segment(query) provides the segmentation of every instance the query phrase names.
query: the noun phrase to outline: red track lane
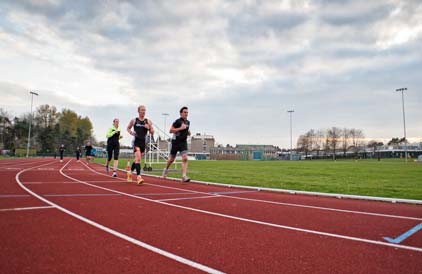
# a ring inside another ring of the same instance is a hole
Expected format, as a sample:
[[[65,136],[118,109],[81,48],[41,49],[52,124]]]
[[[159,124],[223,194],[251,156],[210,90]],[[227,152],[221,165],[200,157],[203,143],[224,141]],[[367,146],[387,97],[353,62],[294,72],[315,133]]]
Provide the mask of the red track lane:
[[[367,201],[363,200],[343,199],[302,195],[296,195],[281,193],[277,193],[262,191],[254,192],[238,194],[234,196],[256,199],[278,202],[288,203],[331,208],[345,210],[350,210],[385,214],[405,216],[413,217],[422,219],[422,205],[394,204],[385,202]],[[189,184],[179,184],[175,182],[172,183],[168,180],[164,180],[160,178],[152,177],[146,177],[148,183],[174,187],[191,191],[206,192],[220,192],[243,191],[248,191],[247,189],[243,189],[232,187],[232,188],[209,185],[197,184],[193,183]],[[89,167],[99,172],[104,174],[104,168],[99,165],[89,165]],[[122,178],[126,178],[124,173],[120,173]],[[69,174],[66,170],[66,174]]]
[[[181,256],[229,273],[413,273],[422,273],[420,262],[422,258],[421,252],[410,251],[334,238],[249,223],[200,213],[125,196],[107,196],[103,197],[45,197],[70,210],[125,234]],[[182,202],[187,203],[197,202],[213,211],[222,210],[226,208],[235,208],[230,214],[254,214],[259,217],[261,213],[267,218],[272,218],[276,221],[287,221],[288,218],[271,217],[268,211],[277,210],[281,206],[264,204],[224,198],[212,198]],[[106,184],[94,183],[102,187],[117,189],[129,193],[169,193],[169,190],[147,185],[140,187],[117,182]],[[107,234],[63,214],[51,217],[52,221],[64,222],[60,217],[76,222],[66,228],[93,230],[86,235],[93,237],[107,238]],[[32,185],[28,184],[27,187],[41,194],[68,194],[69,188],[63,184],[52,184]],[[65,170],[66,174],[75,178],[91,180],[104,180],[104,176],[87,171],[69,172]],[[215,187],[210,188],[193,184],[182,185],[167,181],[164,185],[190,189],[198,187],[208,191],[214,191]],[[42,181],[43,171],[34,170],[22,174],[32,181]],[[50,171],[47,178],[58,182],[70,181],[55,171]],[[162,256],[154,255],[149,262],[153,265],[170,265],[168,258],[164,263],[157,262]],[[96,193],[93,187],[78,184],[77,190],[86,193]],[[46,241],[58,232],[44,234],[41,229],[42,236],[37,237],[37,240]],[[159,269],[155,273],[174,273],[174,266],[169,266],[167,270]],[[79,241],[75,240],[60,246],[62,250]],[[16,243],[23,250],[38,250],[38,248],[22,247],[22,243]],[[216,202],[226,201],[222,209],[216,207]],[[163,184],[162,180],[148,179],[147,182]],[[120,251],[119,247],[112,249],[106,247],[107,252]],[[314,211],[314,215],[326,215],[324,211]],[[58,212],[54,209],[44,209],[42,213],[51,212]],[[79,163],[72,163],[67,167],[81,167]],[[291,213],[291,208],[285,206],[283,212]],[[102,258],[106,255],[95,252],[95,256]],[[76,256],[73,261],[79,263],[82,259]],[[302,212],[310,210],[302,208],[299,214],[308,214]],[[139,271],[134,273],[153,273],[150,271]],[[218,188],[218,191],[227,191],[227,188]],[[56,262],[59,270],[63,267]]]
[[[287,206],[251,201],[222,197],[216,197],[216,198],[173,201],[167,201],[170,203],[213,212],[271,223],[343,235],[368,239],[379,241],[383,241],[383,237],[390,237],[394,235],[399,235],[419,224],[422,220],[410,220],[357,214],[353,213],[338,212],[309,208]],[[403,242],[412,246],[422,247],[422,237],[412,237]],[[146,193],[150,191],[159,192],[164,189],[156,187],[155,191],[148,186]],[[122,191],[122,187],[115,187],[111,185],[106,187]],[[176,183],[167,184],[167,186],[177,187]],[[211,187],[208,191],[215,191],[216,187]],[[332,199],[341,204],[342,200]],[[74,177],[84,180],[80,175]],[[406,206],[414,210],[415,206]],[[178,196],[184,198],[191,198],[193,197]],[[419,212],[422,211],[422,207],[419,206]],[[198,194],[199,197],[203,197],[203,194]],[[392,203],[386,205],[393,207]],[[134,191],[139,193],[139,189]],[[220,188],[220,191],[225,191]]]
[[[44,209],[21,212],[0,212],[1,219],[8,220],[0,226],[0,273],[38,273],[42,274],[49,273],[96,273],[100,274],[109,273],[201,273],[201,272],[136,246],[79,221],[54,209]]]

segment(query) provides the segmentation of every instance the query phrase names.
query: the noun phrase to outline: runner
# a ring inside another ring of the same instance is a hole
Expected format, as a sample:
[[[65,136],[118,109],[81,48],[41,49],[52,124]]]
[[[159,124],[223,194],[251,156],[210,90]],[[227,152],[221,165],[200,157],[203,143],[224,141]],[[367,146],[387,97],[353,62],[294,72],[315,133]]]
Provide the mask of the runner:
[[[81,161],[79,160],[82,153],[80,146],[78,146],[75,151],[76,158],[77,162]]]
[[[113,121],[113,125],[109,130],[106,135],[107,139],[107,159],[105,167],[106,168],[106,172],[109,173],[109,165],[112,158],[114,155],[113,172],[112,177],[117,177],[117,173],[116,173],[118,165],[119,154],[120,148],[119,140],[123,137],[120,133],[119,124],[119,119],[115,118]]]
[[[60,160],[61,164],[63,161],[64,152],[65,148],[63,143],[59,148]]]
[[[146,145],[146,136],[148,132],[152,135],[154,134],[154,131],[151,120],[145,118],[146,108],[141,104],[138,108],[138,117],[130,121],[129,126],[128,124],[127,130],[131,135],[135,137],[134,144],[134,149],[135,157],[134,161],[135,165],[134,166],[136,170],[137,176],[137,183],[141,185],[144,181],[141,175],[141,167],[140,163],[143,156],[144,156]]]
[[[189,129],[191,121],[187,120],[188,114],[188,108],[183,106],[180,110],[180,118],[175,121],[171,126],[170,131],[173,135],[171,143],[170,156],[169,160],[167,162],[166,168],[164,169],[162,174],[163,178],[167,178],[168,170],[169,168],[174,161],[178,152],[182,155],[182,182],[189,182],[190,178],[187,175],[188,157],[187,153],[188,153],[187,137],[191,135]]]
[[[85,147],[85,152],[87,164],[91,163],[90,162],[93,158],[92,151],[93,153],[93,148],[90,142],[88,141]]]

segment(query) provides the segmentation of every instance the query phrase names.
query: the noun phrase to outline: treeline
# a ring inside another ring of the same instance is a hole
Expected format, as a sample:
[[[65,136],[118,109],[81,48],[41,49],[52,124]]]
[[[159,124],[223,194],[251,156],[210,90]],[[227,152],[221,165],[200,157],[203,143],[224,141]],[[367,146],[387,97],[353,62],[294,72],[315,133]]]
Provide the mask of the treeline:
[[[89,117],[82,117],[72,110],[68,109],[63,109],[60,113],[55,106],[45,105],[41,105],[35,111],[33,117],[31,131],[31,149],[35,149],[39,153],[54,153],[59,145],[64,144],[67,152],[73,152],[77,146],[81,146],[88,140],[95,143],[93,136],[93,127]],[[0,149],[13,151],[16,149],[22,149],[26,148],[28,139],[29,124],[31,116],[29,112],[18,117],[13,117],[6,111],[0,108]]]
[[[329,129],[320,129],[316,130],[312,129],[299,137],[297,143],[297,150],[306,154],[306,157],[309,153],[313,152],[318,155],[316,156],[332,154],[334,160],[338,151],[342,151],[345,157],[347,152],[352,152],[356,154],[366,145],[364,141],[365,136],[362,130],[354,128],[344,128],[332,127]]]

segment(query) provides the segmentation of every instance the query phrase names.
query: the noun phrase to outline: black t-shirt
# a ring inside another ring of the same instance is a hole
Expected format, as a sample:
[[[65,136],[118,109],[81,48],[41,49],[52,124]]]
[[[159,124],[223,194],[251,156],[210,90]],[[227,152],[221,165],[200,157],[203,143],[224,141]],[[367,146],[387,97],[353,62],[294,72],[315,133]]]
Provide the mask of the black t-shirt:
[[[85,146],[86,155],[89,156],[91,156],[91,152],[93,148],[90,144],[89,146]]]
[[[189,134],[190,121],[189,120],[185,120],[181,118],[178,119],[173,122],[173,127],[175,128],[179,128],[184,124],[187,126],[186,129],[179,131],[173,134],[173,138],[172,139],[177,142],[184,142],[186,141]]]
[[[142,122],[139,118],[135,118],[135,122],[133,128],[136,135],[135,137],[136,139],[145,140],[145,136],[147,135],[149,129],[145,128],[146,123],[147,125],[148,123],[148,119],[145,118]]]

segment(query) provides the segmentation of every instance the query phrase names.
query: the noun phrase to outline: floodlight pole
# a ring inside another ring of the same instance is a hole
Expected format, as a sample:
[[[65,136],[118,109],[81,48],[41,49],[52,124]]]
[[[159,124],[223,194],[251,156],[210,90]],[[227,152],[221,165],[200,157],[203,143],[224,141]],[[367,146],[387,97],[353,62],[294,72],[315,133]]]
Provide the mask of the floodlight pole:
[[[29,127],[28,138],[27,147],[26,158],[30,157],[29,156],[30,143],[31,133],[32,119],[33,113],[32,115],[33,101],[33,95],[39,96],[39,94],[35,92],[30,91],[29,93],[31,94],[31,107],[30,116]]]
[[[407,163],[408,159],[407,142],[406,131],[405,114],[404,96],[404,91],[408,90],[406,89],[408,88],[398,88],[400,89],[396,89],[396,91],[400,91],[402,96],[402,104],[403,120],[404,132],[405,150],[405,160]]]
[[[166,119],[168,115],[169,117],[169,113],[162,113],[162,114],[164,117],[164,125],[163,132],[165,133],[166,129]],[[164,134],[164,139],[165,137],[165,136]]]
[[[290,119],[290,162],[292,159],[292,113],[295,111],[293,110],[288,110],[287,112],[289,113]]]

